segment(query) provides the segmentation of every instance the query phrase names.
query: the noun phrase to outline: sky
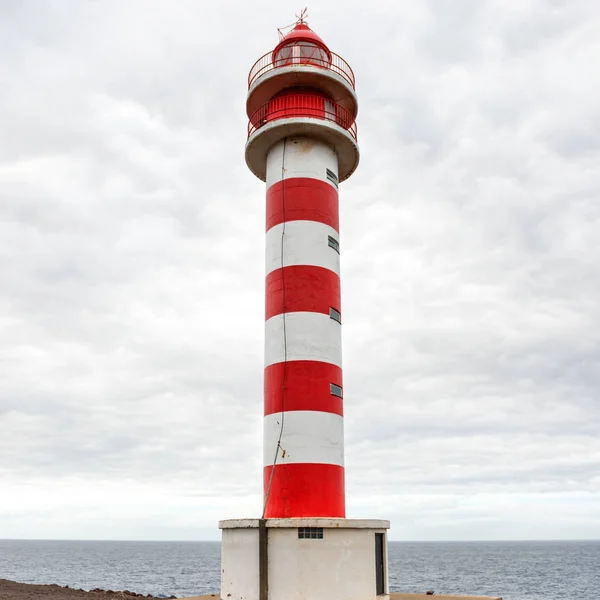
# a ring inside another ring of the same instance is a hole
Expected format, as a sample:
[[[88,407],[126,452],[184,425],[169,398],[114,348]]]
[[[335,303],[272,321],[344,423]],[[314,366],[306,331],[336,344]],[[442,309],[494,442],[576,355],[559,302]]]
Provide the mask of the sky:
[[[253,62],[277,44],[277,28],[292,23],[302,6],[290,2],[177,0],[0,0],[0,538],[219,540],[218,519],[260,516],[261,498],[264,283],[264,186],[244,165],[246,77]],[[357,80],[361,166],[340,188],[347,506],[348,517],[391,519],[391,540],[451,540],[600,538],[600,36],[600,4],[595,0],[322,1],[309,7],[309,25],[353,67]]]

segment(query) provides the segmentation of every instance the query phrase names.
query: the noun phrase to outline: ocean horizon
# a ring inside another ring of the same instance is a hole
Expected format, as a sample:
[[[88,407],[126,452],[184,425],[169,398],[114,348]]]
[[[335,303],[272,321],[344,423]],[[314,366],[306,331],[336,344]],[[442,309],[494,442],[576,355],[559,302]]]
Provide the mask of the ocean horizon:
[[[437,594],[466,594],[500,596],[505,600],[575,600],[584,596],[595,597],[600,589],[600,540],[584,540],[420,541],[390,541],[388,546],[390,591],[421,592],[432,590]],[[220,541],[48,540],[0,539],[0,578],[29,583],[66,585],[87,590],[95,588],[132,591],[159,597],[174,595],[179,598],[195,595],[218,592],[220,572]]]
[[[221,543],[221,540],[198,540],[176,539],[128,539],[108,538],[104,539],[86,538],[10,538],[0,538],[0,542],[18,542],[22,541],[27,542],[45,541],[64,542],[113,542],[156,543]],[[600,542],[600,538],[546,538],[540,539],[532,538],[530,539],[488,539],[474,540],[460,539],[438,540],[404,540],[388,539],[388,543],[408,543],[412,544],[443,543],[506,543],[565,542]]]

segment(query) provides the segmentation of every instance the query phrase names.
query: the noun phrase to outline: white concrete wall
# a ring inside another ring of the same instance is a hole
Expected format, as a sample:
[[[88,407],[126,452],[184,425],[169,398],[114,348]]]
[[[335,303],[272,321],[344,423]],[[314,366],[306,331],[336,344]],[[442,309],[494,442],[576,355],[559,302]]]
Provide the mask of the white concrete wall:
[[[390,595],[376,596],[375,533],[386,533],[387,523],[379,521],[381,528],[365,526],[367,522],[359,528],[349,528],[347,520],[339,520],[339,527],[331,520],[332,526],[324,528],[324,539],[298,539],[298,526],[320,526],[315,523],[299,523],[299,519],[290,519],[288,527],[282,518],[268,530],[269,600],[387,600]],[[259,600],[259,581],[258,534],[257,521],[251,521],[255,526],[251,528],[223,527],[221,596],[222,600]],[[387,536],[385,549],[386,579],[386,593],[389,589],[387,567]]]
[[[338,177],[338,159],[334,149],[330,145],[312,137],[294,136],[286,139],[285,146],[285,161],[283,157],[284,141],[280,141],[270,148],[267,156],[266,175],[266,189],[282,179],[282,164],[283,166],[283,178],[314,178],[325,182],[335,187],[333,183],[327,179],[326,172],[327,167]]]
[[[342,367],[342,356],[340,324],[327,314],[312,312],[294,312],[276,315],[265,321],[265,367],[286,361],[307,360],[325,362]],[[284,331],[284,317],[285,319],[285,334]]]
[[[225,600],[259,600],[259,541],[258,527],[253,528],[246,528],[224,529],[222,537],[221,562],[221,597]]]
[[[363,529],[324,529],[324,539],[298,539],[297,529],[269,529],[269,600],[381,600],[384,596],[376,596],[375,545],[375,530]],[[386,530],[376,530],[384,534]]]
[[[285,425],[281,441],[281,448],[285,450],[285,455],[278,458],[278,464],[315,463],[344,466],[344,454],[343,441],[344,437],[343,422],[343,417],[333,413],[309,411],[287,411],[285,415]],[[273,462],[273,449],[277,447],[278,442],[281,432],[281,413],[273,413],[265,417],[264,424],[263,465],[269,467]]]
[[[340,276],[340,254],[329,247],[329,235],[340,244],[340,237],[336,230],[320,222],[296,220],[285,223],[285,242],[283,246],[283,262],[282,258],[282,236],[283,224],[276,225],[270,228],[266,235],[265,271],[267,275],[273,271],[285,267],[299,265],[317,266],[330,270]]]

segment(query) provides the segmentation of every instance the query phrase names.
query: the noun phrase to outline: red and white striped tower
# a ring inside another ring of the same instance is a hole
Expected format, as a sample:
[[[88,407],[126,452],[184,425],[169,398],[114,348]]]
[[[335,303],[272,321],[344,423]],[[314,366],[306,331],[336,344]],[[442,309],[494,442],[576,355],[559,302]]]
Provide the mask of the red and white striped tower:
[[[301,18],[270,54],[258,60],[250,72],[247,110],[250,121],[245,157],[249,168],[266,183],[266,296],[264,408],[264,518],[315,517],[345,517],[342,360],[341,349],[340,246],[339,236],[338,183],[348,178],[357,167],[359,157],[355,120],[358,106],[354,86],[354,74],[347,63],[332,52]]]
[[[286,600],[340,597],[348,600],[387,597],[386,540],[387,520],[346,520],[341,336],[340,255],[338,185],[353,174],[360,161],[355,120],[358,108],[354,75],[348,63],[328,49],[322,39],[307,26],[303,13],[291,31],[250,69],[247,108],[249,127],[245,155],[248,168],[266,184],[266,277],[263,476],[264,496],[263,518],[220,521],[223,532],[221,598],[231,600]]]

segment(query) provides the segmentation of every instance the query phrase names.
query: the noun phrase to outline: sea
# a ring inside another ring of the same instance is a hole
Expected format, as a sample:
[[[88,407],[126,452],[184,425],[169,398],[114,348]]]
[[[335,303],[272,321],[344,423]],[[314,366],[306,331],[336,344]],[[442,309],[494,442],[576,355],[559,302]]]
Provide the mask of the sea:
[[[600,598],[600,541],[504,541],[500,542],[388,542],[390,591],[423,592],[431,590],[438,594],[463,594],[499,596],[506,600],[574,600]],[[87,590],[95,588],[132,591],[164,598],[174,594],[178,598],[217,592],[219,588],[220,556],[220,542],[64,541],[0,540],[0,578],[27,583],[54,583]]]

